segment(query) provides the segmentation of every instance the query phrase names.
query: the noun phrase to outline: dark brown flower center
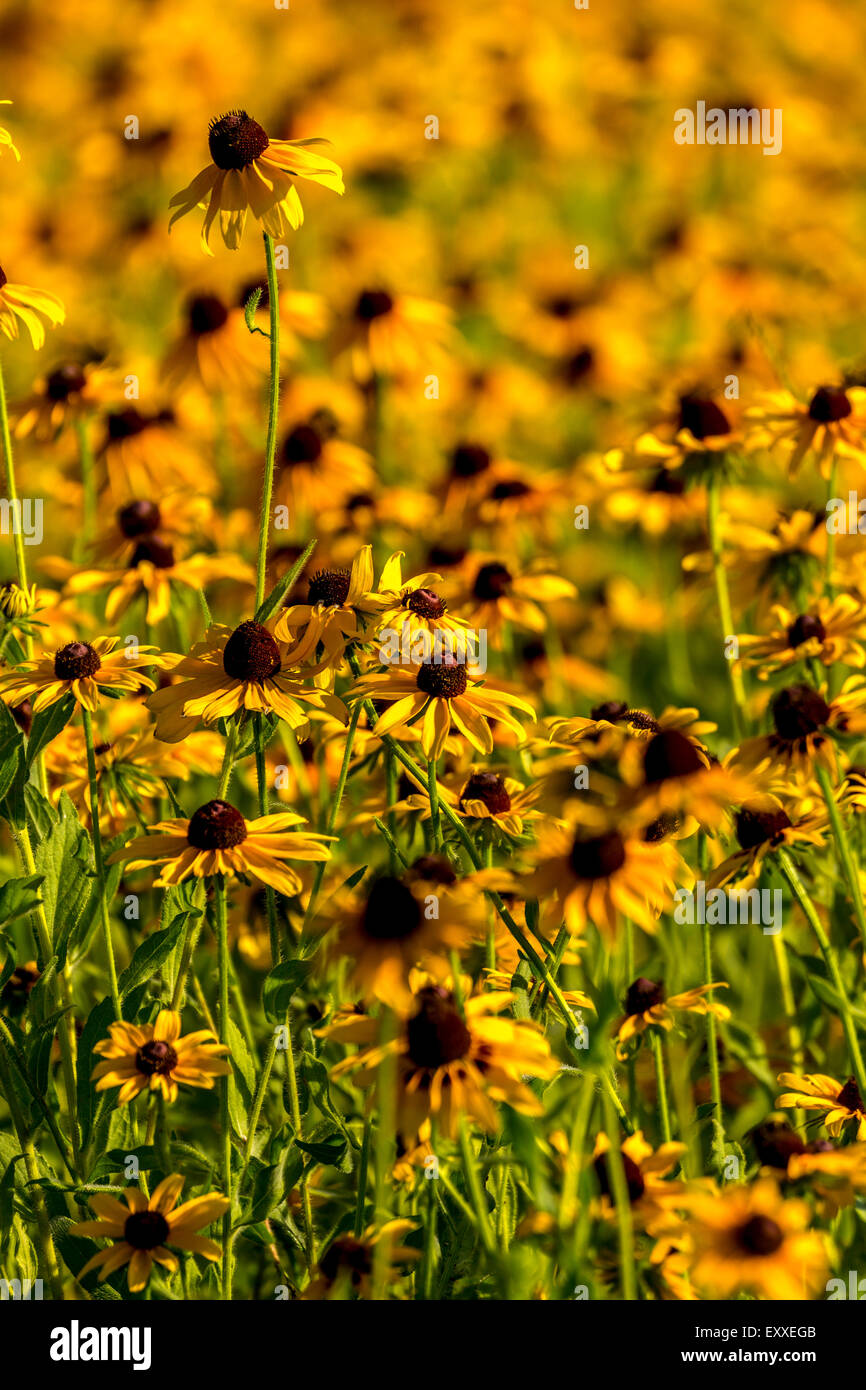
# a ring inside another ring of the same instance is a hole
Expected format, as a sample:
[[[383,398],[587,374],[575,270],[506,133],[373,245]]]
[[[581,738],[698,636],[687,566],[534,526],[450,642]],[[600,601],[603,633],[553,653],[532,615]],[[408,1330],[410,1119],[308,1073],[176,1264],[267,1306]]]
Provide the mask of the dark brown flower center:
[[[511,808],[511,798],[501,777],[497,774],[490,772],[480,772],[471,775],[460,796],[460,805],[465,808],[466,801],[481,801],[493,815],[508,812]]]
[[[446,603],[433,590],[426,588],[421,588],[404,593],[402,600],[406,608],[424,618],[435,619],[443,616],[446,610]]]
[[[578,310],[579,304],[576,299],[568,295],[556,295],[545,301],[542,306],[549,315],[557,319],[566,320],[574,316]]]
[[[163,1245],[170,1233],[168,1222],[162,1212],[151,1210],[135,1211],[126,1219],[124,1227],[124,1240],[136,1250],[151,1250]]]
[[[736,1230],[734,1234],[737,1245],[747,1254],[757,1256],[768,1256],[774,1253],[781,1247],[784,1238],[782,1230],[777,1223],[767,1216],[757,1215],[752,1217]]]
[[[529,485],[518,479],[498,481],[490,490],[489,497],[496,501],[513,499],[529,495],[532,490]]]
[[[639,977],[630,986],[627,992],[625,1003],[625,1010],[628,1015],[639,1015],[664,1002],[665,992],[663,984],[644,977]]]
[[[494,601],[505,596],[508,592],[512,582],[512,577],[507,567],[499,562],[492,562],[481,567],[476,576],[473,588],[473,596],[482,601]]]
[[[817,732],[826,724],[830,716],[830,708],[818,692],[804,684],[799,684],[784,689],[773,699],[771,710],[776,731],[783,740],[795,741]]]
[[[345,1235],[334,1240],[320,1262],[320,1271],[329,1283],[334,1284],[341,1274],[348,1274],[354,1286],[359,1284],[363,1278],[371,1274],[373,1266],[371,1248],[353,1236]]]
[[[218,168],[225,170],[237,170],[245,168],[261,155],[269,146],[269,139],[263,128],[248,115],[246,111],[231,111],[210,124],[208,140],[211,157]]]
[[[694,744],[684,735],[676,730],[665,730],[654,735],[649,741],[645,755],[644,768],[645,781],[651,784],[658,783],[668,779],[687,776],[701,770],[704,766]]]
[[[415,860],[410,867],[409,873],[412,878],[437,883],[443,886],[451,886],[458,880],[454,869],[444,857],[436,855],[422,855]],[[408,791],[418,790],[410,785]]]
[[[193,298],[190,302],[188,308],[188,319],[190,332],[195,336],[202,336],[216,331],[224,325],[228,318],[228,310],[219,298],[214,295],[201,295]]]
[[[99,655],[88,642],[72,642],[63,647],[54,656],[54,673],[58,679],[68,681],[92,676],[100,669],[101,663]]]
[[[161,521],[161,513],[158,505],[148,500],[135,500],[117,511],[117,520],[120,530],[126,538],[132,539],[155,532],[159,528]]]
[[[450,699],[462,696],[467,688],[467,677],[465,665],[459,662],[453,654],[445,652],[440,662],[426,661],[418,667],[416,682],[419,690],[432,697]]]
[[[645,1183],[639,1168],[635,1162],[626,1154],[621,1151],[621,1156],[630,1204],[636,1203],[643,1195],[645,1190]],[[612,1198],[612,1188],[609,1163],[607,1154],[601,1154],[594,1160],[594,1169],[602,1194]]]
[[[345,603],[348,596],[351,579],[349,571],[342,570],[319,571],[310,580],[308,588],[308,603],[312,605],[321,604],[330,607],[338,607]]]
[[[223,666],[225,673],[233,679],[244,681],[262,681],[278,674],[281,668],[281,659],[278,646],[274,638],[266,628],[253,620],[247,620],[236,628],[227,641],[223,654]]]
[[[858,1085],[854,1077],[850,1075],[845,1084],[840,1091],[835,1104],[853,1111],[864,1112],[864,1105]]]
[[[826,629],[819,616],[808,614],[802,614],[797,617],[787,630],[787,639],[791,647],[796,647],[812,639],[822,642],[826,639]]]
[[[2,267],[0,267],[0,290],[8,283],[8,279]]]
[[[562,374],[566,382],[571,385],[577,385],[582,382],[593,369],[595,364],[595,354],[591,346],[583,346],[565,360],[562,370]]]
[[[489,468],[491,461],[490,453],[482,446],[470,443],[462,443],[457,446],[453,453],[451,463],[453,476],[464,478],[474,477],[484,472]]]
[[[625,845],[619,832],[612,830],[602,835],[583,839],[576,837],[570,855],[571,869],[577,878],[592,881],[610,876],[622,867],[626,858]]]
[[[392,310],[394,302],[390,294],[381,290],[363,290],[359,296],[355,308],[355,317],[359,320],[367,322],[387,314]]]
[[[810,401],[808,413],[810,418],[816,423],[825,424],[833,423],[848,417],[852,412],[852,408],[849,398],[843,390],[825,387],[821,387],[815,393]]]
[[[246,823],[242,815],[230,804],[221,800],[212,800],[199,808],[193,815],[188,825],[187,838],[190,845],[199,850],[227,849],[239,845],[245,840],[247,833]]]
[[[744,807],[736,814],[735,821],[736,836],[741,848],[747,850],[758,847],[771,841],[784,830],[791,826],[791,822],[786,812],[782,809],[767,811],[758,811]]]
[[[365,935],[376,941],[393,941],[404,940],[417,932],[422,923],[422,909],[411,890],[396,878],[383,876],[373,884],[362,913],[361,926]]]
[[[286,438],[283,447],[282,454],[283,464],[289,467],[302,463],[314,463],[321,457],[323,445],[322,440],[317,430],[310,424],[303,423],[296,426]]]
[[[109,439],[116,440],[132,437],[144,431],[154,422],[143,416],[135,409],[130,407],[123,410],[109,415],[107,421],[107,427]]]
[[[85,372],[79,364],[69,363],[61,366],[53,371],[46,379],[46,396],[53,401],[60,402],[68,400],[70,396],[81,391],[86,383]]]
[[[419,1010],[407,1023],[408,1055],[416,1067],[435,1069],[465,1057],[471,1046],[471,1034],[455,1005],[453,996],[445,990],[437,987],[427,987],[419,992]]]
[[[614,723],[621,721],[626,714],[628,706],[622,701],[606,701],[592,708],[589,716],[594,720],[602,720]]]
[[[175,563],[175,555],[172,545],[159,536],[151,535],[139,541],[135,548],[129,563],[129,568],[134,568],[144,562],[148,562],[158,569],[168,569],[173,567]]]
[[[783,1170],[787,1169],[789,1157],[805,1152],[804,1140],[784,1122],[767,1121],[757,1126],[752,1132],[751,1136],[759,1161],[763,1165]]]
[[[135,1061],[136,1069],[146,1075],[169,1075],[177,1063],[177,1052],[167,1041],[152,1040],[137,1050]]]
[[[688,395],[680,398],[680,412],[678,426],[679,430],[688,430],[698,441],[709,437],[722,436],[730,433],[730,425],[723,411],[710,399],[692,395]]]
[[[648,487],[648,492],[676,496],[684,495],[685,487],[685,480],[680,473],[667,469],[661,469],[654,477]]]

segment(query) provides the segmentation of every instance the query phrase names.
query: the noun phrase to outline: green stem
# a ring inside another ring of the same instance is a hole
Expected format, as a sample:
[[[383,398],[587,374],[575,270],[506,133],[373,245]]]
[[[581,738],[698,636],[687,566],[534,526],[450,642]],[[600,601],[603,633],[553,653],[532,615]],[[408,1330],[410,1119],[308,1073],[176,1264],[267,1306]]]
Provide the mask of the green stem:
[[[661,1032],[656,1028],[650,1028],[650,1033],[652,1050],[655,1067],[662,1134],[665,1143],[669,1143],[671,1139],[670,1115],[665,1074]]]
[[[439,791],[437,779],[437,760],[427,760],[427,784],[430,807],[431,825],[435,848],[440,852],[442,847],[442,832],[441,828]]]
[[[274,475],[279,399],[279,293],[275,261],[273,240],[268,233],[264,233],[264,238],[269,300],[270,326],[270,362],[269,409],[264,476],[260,523],[256,592],[256,611],[264,601],[268,544],[271,519],[270,514]]]
[[[611,1197],[614,1204],[618,1231],[622,1295],[624,1301],[635,1301],[637,1297],[637,1286],[631,1205],[622,1154],[619,1145],[619,1135],[610,1105],[605,1103],[606,1127],[609,1146],[606,1156],[610,1179]]]
[[[54,1299],[62,1301],[64,1297],[63,1285],[56,1253],[52,1238],[44,1193],[40,1185],[41,1176],[32,1140],[19,1107],[4,1048],[0,1045],[0,1083],[6,1098],[13,1124],[24,1158],[31,1197],[35,1211],[39,1246],[45,1271],[53,1292]]]
[[[262,719],[262,715],[256,711],[253,718],[254,743],[257,774],[258,805],[259,817],[268,815],[268,792]],[[266,905],[272,965],[274,967],[280,963],[280,947],[275,893],[273,887],[266,885]]]
[[[20,505],[17,489],[14,461],[3,370],[0,361],[0,443],[2,447],[5,468],[8,497],[11,504],[13,541],[16,563],[18,585],[24,593],[27,589],[27,570],[21,516],[17,515]],[[25,654],[29,658],[32,652],[32,641],[29,633],[24,633],[24,642]]]
[[[723,646],[727,643],[728,638],[735,635],[727,576],[724,564],[719,518],[721,478],[719,473],[715,472],[708,483],[707,492],[707,521]],[[741,670],[731,658],[727,662],[734,701],[735,728],[738,736],[742,735],[748,724],[744,684]]]
[[[789,885],[814,932],[834,987],[839,997],[839,1007],[850,1058],[857,1080],[861,1095],[866,1095],[866,1072],[853,1018],[834,949],[831,945],[805,887],[802,882],[796,869],[786,850],[780,848],[777,852],[777,860]]]
[[[110,917],[106,896],[105,871],[99,822],[99,796],[91,712],[82,706],[82,714],[87,754],[88,774],[90,794],[91,828],[103,934],[107,959],[110,990],[116,1021],[122,1021],[122,1012],[111,931]]]
[[[362,706],[360,700],[352,711],[347,731],[346,740],[338,781],[331,800],[324,833],[330,835],[334,832],[347,781],[355,737]],[[325,860],[317,863],[312,887],[304,921],[304,931],[311,921],[326,867]]]
[[[222,1235],[223,1255],[221,1277],[221,1295],[223,1300],[230,1301],[232,1296],[232,1154],[229,1100],[230,1074],[220,1078],[220,1118],[222,1149],[222,1174],[224,1195],[230,1203],[222,1219]],[[229,986],[227,908],[225,880],[221,873],[213,878],[216,915],[219,983],[218,1036],[220,1043],[229,1046]]]
[[[817,776],[827,808],[839,859],[841,864],[853,905],[856,920],[863,944],[866,946],[866,909],[864,909],[863,892],[845,827],[831,786],[827,769],[818,762],[816,768]]]

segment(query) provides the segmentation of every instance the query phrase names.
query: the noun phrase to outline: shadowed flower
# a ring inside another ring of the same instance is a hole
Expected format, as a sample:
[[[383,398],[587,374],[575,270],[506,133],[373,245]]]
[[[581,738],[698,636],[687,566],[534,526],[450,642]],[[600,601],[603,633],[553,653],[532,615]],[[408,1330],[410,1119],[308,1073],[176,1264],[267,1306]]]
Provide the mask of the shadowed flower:
[[[776,1104],[781,1108],[795,1108],[823,1112],[822,1122],[828,1133],[835,1137],[839,1136],[847,1124],[856,1124],[856,1139],[866,1139],[866,1107],[855,1078],[851,1075],[843,1085],[830,1076],[820,1074],[800,1075],[789,1073],[781,1073],[778,1078],[780,1084],[788,1088],[785,1093],[777,1098]]]
[[[208,1028],[181,1037],[181,1013],[161,1009],[154,1024],[136,1025],[126,1022],[116,1022],[109,1025],[110,1037],[97,1043],[93,1051],[104,1059],[95,1066],[92,1076],[98,1091],[120,1087],[117,1104],[123,1105],[135,1099],[143,1090],[160,1091],[168,1103],[176,1100],[180,1084],[212,1090],[215,1076],[231,1074],[231,1065],[222,1059],[229,1051]]]
[[[174,1173],[163,1179],[149,1198],[139,1188],[127,1188],[124,1194],[125,1204],[108,1193],[93,1193],[88,1196],[89,1204],[99,1219],[76,1223],[69,1229],[72,1236],[107,1237],[116,1242],[94,1255],[79,1272],[79,1280],[93,1269],[100,1268],[99,1283],[128,1263],[128,1288],[133,1294],[144,1289],[150,1277],[154,1261],[173,1273],[179,1269],[179,1261],[166,1245],[198,1254],[209,1260],[220,1260],[222,1253],[220,1246],[213,1240],[196,1233],[221,1217],[229,1209],[230,1201],[216,1193],[201,1195],[176,1208],[185,1178]]]

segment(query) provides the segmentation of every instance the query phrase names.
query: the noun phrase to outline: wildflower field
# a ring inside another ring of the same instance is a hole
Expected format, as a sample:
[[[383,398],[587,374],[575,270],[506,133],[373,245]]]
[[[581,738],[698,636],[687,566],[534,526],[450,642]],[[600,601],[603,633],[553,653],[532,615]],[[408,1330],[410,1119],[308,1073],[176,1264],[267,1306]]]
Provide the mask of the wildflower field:
[[[259,4],[6,0],[0,27],[0,1294],[68,1301],[730,1301],[755,1302],[858,1300],[866,1286],[866,673],[866,124],[861,73],[866,13],[851,0],[750,3],[376,0],[260,0]]]

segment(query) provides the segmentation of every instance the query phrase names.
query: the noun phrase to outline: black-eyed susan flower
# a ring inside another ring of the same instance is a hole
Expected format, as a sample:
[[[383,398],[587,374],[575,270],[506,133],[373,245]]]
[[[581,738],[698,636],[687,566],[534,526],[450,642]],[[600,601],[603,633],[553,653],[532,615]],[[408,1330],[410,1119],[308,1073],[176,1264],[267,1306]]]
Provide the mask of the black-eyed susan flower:
[[[626,1056],[629,1042],[645,1033],[650,1027],[658,1027],[668,1031],[674,1027],[676,1013],[713,1014],[721,1021],[731,1018],[731,1010],[725,1005],[709,997],[714,989],[729,987],[723,982],[702,985],[668,997],[662,982],[640,977],[629,986],[624,1003],[625,1017],[617,1032],[617,1055],[621,1058]]]
[[[213,505],[208,497],[185,492],[171,491],[160,495],[158,500],[152,496],[131,496],[117,506],[111,519],[105,523],[94,539],[93,549],[100,562],[107,565],[129,565],[139,544],[156,534],[171,546],[175,554],[184,554],[190,549],[192,537],[201,535],[211,525],[213,518]],[[76,571],[71,569],[64,573],[63,578]]]
[[[611,936],[626,917],[650,933],[657,931],[659,914],[672,908],[677,883],[692,882],[692,873],[671,841],[651,842],[619,830],[602,815],[597,823],[570,828],[557,823],[542,828],[533,856],[535,866],[530,887],[538,897],[550,900],[545,915],[554,928],[563,920],[569,932],[581,935],[588,921]]]
[[[533,707],[517,696],[472,678],[471,668],[446,649],[438,662],[435,658],[405,667],[390,667],[386,672],[363,675],[345,696],[347,700],[367,699],[391,705],[380,717],[373,729],[375,736],[390,734],[399,737],[416,718],[420,719],[422,746],[427,759],[434,762],[441,756],[453,724],[480,753],[492,752],[495,740],[487,719],[494,719],[514,732],[520,741],[524,737],[522,726],[512,711],[518,711],[534,719]]]
[[[449,988],[424,984],[415,997],[415,1008],[394,1040],[379,1045],[380,1021],[364,1017],[350,1017],[323,1030],[330,1041],[362,1043],[361,1050],[337,1064],[332,1073],[336,1077],[351,1073],[358,1086],[371,1086],[386,1055],[396,1054],[398,1074],[398,1126],[402,1133],[417,1133],[427,1119],[434,1116],[440,1132],[454,1139],[461,1116],[470,1116],[491,1133],[500,1129],[494,1102],[503,1102],[524,1114],[539,1115],[543,1108],[522,1078],[531,1076],[550,1078],[559,1067],[539,1026],[498,1016],[515,1000],[513,994],[488,992],[466,999],[463,1014]]]
[[[466,622],[450,613],[448,604],[436,587],[442,583],[442,575],[437,572],[424,572],[407,579],[402,578],[402,563],[405,553],[399,550],[390,556],[381,573],[378,589],[387,601],[378,620],[377,633],[386,640],[393,635],[394,655],[381,657],[383,661],[399,659],[402,651],[422,657],[430,654],[437,640],[444,645],[446,633],[460,634],[466,630]]]
[[[274,621],[263,624],[248,619],[233,630],[219,624],[212,624],[201,642],[194,645],[188,656],[178,659],[171,672],[178,680],[150,696],[149,706],[156,716],[156,737],[170,743],[181,740],[202,721],[207,725],[242,711],[276,714],[296,731],[308,727],[311,710],[326,710],[338,718],[346,719],[344,708],[334,695],[303,685],[299,666],[315,643],[305,637],[292,649],[274,636]]]
[[[108,414],[105,423],[105,434],[96,452],[97,461],[105,471],[112,496],[117,499],[160,499],[166,492],[186,488],[195,494],[212,493],[215,487],[215,476],[189,444],[172,411],[167,409],[145,412],[131,404]]]
[[[658,468],[670,470],[693,464],[700,468],[714,465],[714,456],[721,456],[736,442],[737,436],[724,410],[708,396],[695,393],[688,393],[680,397],[678,409],[665,438],[660,433],[650,432],[641,435],[630,449],[614,449],[605,454],[605,462],[611,470]]]
[[[52,441],[69,425],[92,413],[106,400],[111,388],[116,386],[117,374],[95,362],[85,361],[67,361],[61,363],[36,383],[31,394],[13,408],[14,433],[19,439],[31,436],[41,442]]]
[[[155,883],[162,887],[178,884],[190,876],[201,878],[218,874],[247,876],[291,897],[302,891],[302,879],[287,861],[324,863],[330,856],[330,837],[298,831],[305,819],[293,813],[278,813],[247,821],[235,807],[216,798],[199,807],[190,819],[174,818],[157,823],[150,833],[137,837],[113,855],[109,862],[126,863],[130,871],[158,866],[161,871]]]
[[[851,594],[844,593],[831,598],[820,598],[804,612],[799,613],[782,605],[773,606],[773,615],[776,625],[766,636],[744,634],[739,636],[740,660],[745,667],[757,668],[758,679],[766,680],[772,673],[801,662],[816,661],[827,668],[837,663],[858,668],[866,666],[866,603]]]
[[[521,835],[526,824],[538,818],[540,814],[533,806],[540,794],[540,787],[526,787],[516,779],[490,769],[475,765],[468,775],[439,781],[439,798],[450,805],[457,815],[477,823],[475,828],[481,830],[496,829],[508,836],[517,837]],[[410,793],[402,805],[421,812],[423,820],[430,816],[429,794],[421,788]]]
[[[175,1206],[185,1181],[181,1175],[171,1174],[160,1183],[149,1198],[139,1188],[127,1188],[124,1194],[125,1203],[107,1193],[91,1193],[87,1200],[99,1219],[74,1223],[69,1233],[79,1236],[111,1239],[114,1243],[95,1254],[79,1272],[79,1279],[98,1267],[100,1283],[117,1270],[128,1264],[128,1287],[132,1294],[146,1288],[155,1262],[174,1273],[179,1267],[179,1261],[167,1246],[194,1253],[214,1262],[222,1257],[221,1247],[213,1240],[197,1233],[218,1219],[228,1210],[230,1203],[225,1197],[213,1192],[194,1198],[180,1206]]]
[[[775,1102],[781,1108],[797,1108],[821,1113],[823,1125],[829,1134],[837,1138],[848,1125],[856,1126],[856,1139],[866,1140],[866,1107],[855,1078],[851,1075],[843,1084],[824,1074],[797,1075],[792,1073],[781,1073],[777,1080],[787,1089]]]
[[[451,869],[449,882],[442,882],[442,871],[450,868],[444,860],[441,868],[429,870],[436,878],[426,880],[417,872],[407,880],[383,875],[362,891],[338,893],[319,915],[319,928],[327,933],[323,953],[325,961],[345,960],[352,987],[365,999],[378,998],[400,1012],[410,1011],[413,1001],[410,979],[413,969],[419,966],[440,977],[448,975],[450,951],[464,949],[477,931],[476,911],[477,889],[470,893],[453,892],[457,878]]]
[[[630,807],[648,823],[666,815],[686,814],[694,818],[701,826],[711,828],[719,825],[731,807],[752,795],[755,789],[745,772],[724,766],[712,758],[692,739],[675,729],[668,729],[654,734],[642,747],[641,779],[633,788]],[[627,777],[631,769],[624,760],[623,767]]]
[[[267,359],[260,339],[249,333],[242,308],[231,308],[216,294],[202,293],[192,297],[187,303],[184,329],[170,346],[162,363],[162,373],[168,387],[176,391],[195,384],[212,393],[240,390],[255,391],[267,367]]]
[[[13,707],[29,700],[34,713],[38,713],[70,695],[85,709],[92,713],[99,707],[101,693],[132,692],[142,689],[153,690],[155,682],[139,668],[161,665],[162,659],[153,648],[137,645],[118,648],[119,637],[96,637],[93,642],[75,641],[68,643],[51,654],[45,654],[0,677],[0,698]]]
[[[12,153],[16,160],[20,162],[20,154],[13,142],[12,137],[9,131],[3,127],[0,127],[0,156],[7,151]],[[1,99],[0,105],[12,105],[10,99]]]
[[[651,1229],[668,1216],[685,1190],[684,1184],[670,1176],[686,1151],[684,1143],[668,1141],[655,1150],[645,1137],[641,1129],[621,1141],[620,1152],[632,1216],[645,1229]],[[610,1140],[601,1130],[596,1137],[592,1165],[601,1196],[600,1206],[602,1215],[611,1220],[615,1210],[610,1171]]]
[[[234,554],[198,554],[179,558],[170,540],[155,531],[141,536],[133,549],[126,567],[94,570],[80,568],[66,581],[65,592],[73,596],[96,593],[104,589],[111,589],[105,600],[105,622],[114,623],[140,595],[146,599],[145,620],[153,628],[168,617],[171,611],[173,590],[203,591],[214,581],[229,580],[248,586],[254,585],[255,575],[251,566]]]
[[[422,367],[433,370],[454,335],[452,311],[448,307],[430,300],[403,294],[393,294],[383,288],[369,288],[361,291],[336,335],[335,350],[338,358],[348,357],[354,377],[360,384],[368,384],[375,378],[397,377]]]
[[[685,1200],[693,1251],[690,1267],[691,1278],[706,1297],[727,1298],[741,1291],[772,1300],[801,1300],[813,1298],[824,1282],[828,1266],[827,1250],[820,1234],[809,1229],[811,1213],[807,1203],[796,1199],[784,1200],[775,1181],[763,1178],[751,1184],[731,1184],[719,1193],[692,1191]]]
[[[814,453],[822,476],[829,477],[834,458],[854,459],[862,464],[866,463],[866,390],[861,387],[819,386],[806,404],[787,391],[765,393],[760,404],[744,412],[749,426],[745,446],[750,450],[781,448],[787,452],[789,474],[796,474],[808,452]]]
[[[323,509],[334,506],[336,500],[368,495],[374,485],[374,472],[370,455],[359,447],[339,437],[337,421],[322,410],[293,423],[277,448],[275,490],[276,501],[289,506],[291,514],[320,514]]]
[[[248,213],[276,240],[285,237],[290,227],[296,229],[303,223],[303,209],[294,182],[300,178],[320,184],[341,195],[345,190],[339,165],[312,150],[312,146],[325,142],[315,139],[285,141],[270,138],[262,126],[242,110],[229,112],[210,123],[208,141],[212,162],[196,176],[188,186],[171,199],[170,206],[176,208],[168,227],[198,206],[206,208],[201,237],[202,248],[211,255],[207,240],[216,217],[226,247],[239,248]]]
[[[454,599],[455,604],[470,626],[479,631],[486,631],[494,644],[500,641],[503,627],[507,624],[534,632],[543,632],[548,625],[548,616],[543,606],[559,600],[576,597],[576,586],[563,577],[549,573],[540,562],[524,572],[511,560],[506,564],[498,557],[474,555],[466,567],[465,586]]]
[[[792,806],[789,814],[779,796],[768,792],[754,797],[734,813],[734,828],[739,849],[734,851],[713,869],[708,879],[708,887],[718,887],[742,876],[744,886],[756,882],[766,857],[781,848],[802,848],[823,845],[828,824],[827,812],[823,808],[798,815]]]
[[[312,1280],[300,1296],[307,1301],[339,1299],[355,1296],[363,1299],[372,1297],[374,1269],[378,1266],[382,1280],[389,1285],[405,1275],[409,1267],[420,1258],[420,1251],[399,1243],[405,1235],[416,1228],[416,1223],[407,1219],[395,1219],[384,1223],[381,1227],[371,1226],[359,1237],[348,1234],[337,1235],[320,1259]]]
[[[65,317],[65,308],[59,298],[50,292],[20,284],[9,282],[4,270],[0,266],[0,332],[7,338],[14,341],[19,337],[19,321],[29,333],[34,349],[39,350],[45,342],[45,330],[42,319],[46,320],[52,328],[64,323]]]
[[[120,1087],[116,1103],[123,1105],[133,1101],[142,1091],[160,1092],[168,1103],[176,1100],[180,1084],[212,1090],[215,1076],[231,1074],[231,1065],[223,1059],[230,1050],[220,1043],[208,1028],[181,1036],[181,1013],[161,1008],[154,1023],[138,1025],[121,1021],[109,1025],[109,1037],[96,1043],[93,1051],[102,1058],[91,1073],[98,1092]]]
[[[735,770],[778,779],[790,779],[799,782],[812,778],[816,764],[834,771],[834,750],[833,735],[858,735],[866,732],[866,683],[861,676],[851,676],[844,683],[840,692],[832,698],[826,689],[820,690],[806,683],[798,683],[784,688],[773,697],[770,707],[774,728],[772,733],[744,740],[729,757],[728,764]]]
[[[376,591],[371,546],[366,544],[355,556],[350,570],[340,569],[319,570],[309,581],[306,603],[292,605],[282,610],[276,619],[275,634],[280,640],[288,642],[297,641],[306,652],[321,645],[323,653],[322,663],[333,670],[340,665],[347,645],[362,638],[371,619],[382,612],[388,599]]]

